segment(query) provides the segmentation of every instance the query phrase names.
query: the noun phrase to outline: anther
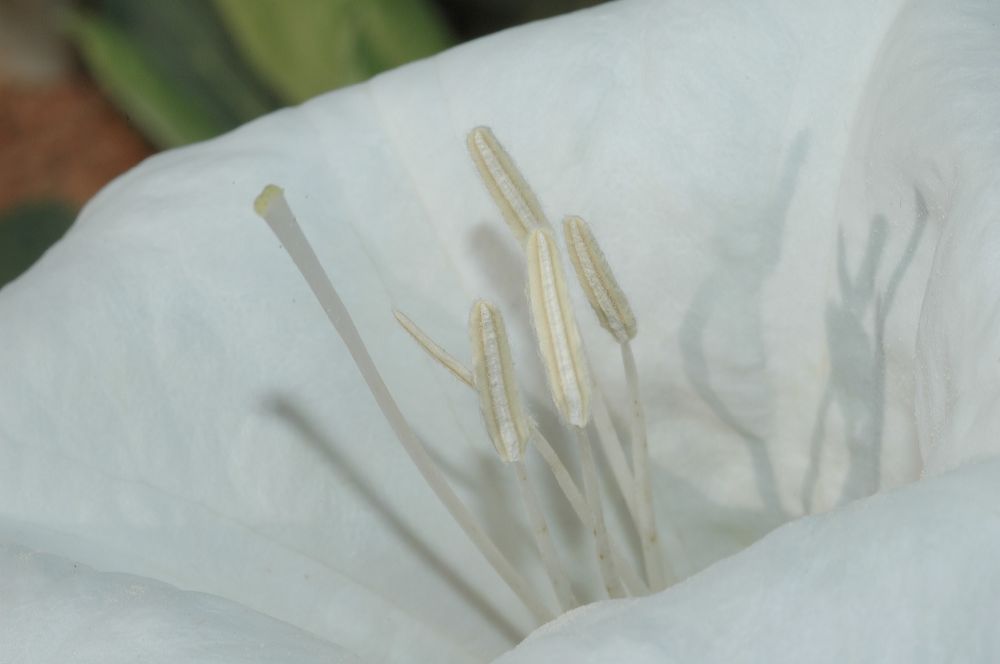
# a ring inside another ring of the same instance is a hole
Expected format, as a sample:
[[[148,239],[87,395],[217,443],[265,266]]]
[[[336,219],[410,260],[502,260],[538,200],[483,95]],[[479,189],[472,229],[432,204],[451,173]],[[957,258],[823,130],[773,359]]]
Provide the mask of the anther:
[[[586,426],[590,413],[590,379],[576,322],[573,315],[562,268],[553,236],[549,230],[537,229],[530,234],[527,246],[528,277],[529,285],[528,292],[534,326],[549,383],[557,409],[568,424],[578,427]]]
[[[490,194],[501,211],[506,222],[522,246],[533,229],[548,225],[537,199],[509,156],[488,127],[477,127],[468,134],[467,143],[470,154]]]
[[[636,320],[628,302],[609,266],[587,223],[581,217],[571,216],[565,219],[563,225],[565,240],[578,280],[599,320],[600,324],[614,336],[619,343],[625,343],[636,335]]]
[[[501,313],[491,304],[480,299],[473,305],[469,321],[469,333],[473,351],[474,365],[473,376],[479,397],[481,411],[490,437],[502,460],[509,463],[521,459],[531,431],[530,423],[524,412],[514,376],[509,345]]]
[[[506,331],[501,314],[492,304],[479,299],[473,306],[470,314],[469,331],[474,360],[474,380],[487,430],[502,461],[513,466],[537,548],[559,603],[564,611],[578,606],[552,541],[548,524],[529,479],[523,456],[532,428],[525,414],[517,388]]]

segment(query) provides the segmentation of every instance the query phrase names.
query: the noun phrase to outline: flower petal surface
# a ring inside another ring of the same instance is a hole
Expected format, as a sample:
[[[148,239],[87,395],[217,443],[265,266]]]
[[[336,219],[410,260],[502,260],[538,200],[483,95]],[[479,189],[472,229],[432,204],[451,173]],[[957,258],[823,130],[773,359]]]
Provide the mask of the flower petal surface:
[[[514,157],[551,218],[577,213],[589,221],[635,310],[657,516],[683,546],[671,558],[683,577],[736,553],[779,525],[996,455],[997,264],[997,9],[984,2],[697,3],[630,0],[502,33],[259,120],[215,141],[159,155],[111,185],[89,204],[74,228],[33,270],[1,292],[0,374],[0,537],[105,571],[134,574],[232,600],[379,662],[485,662],[514,645],[535,624],[443,511],[403,454],[291,262],[250,207],[265,184],[280,183],[407,416],[443,465],[451,483],[535,585],[545,584],[524,524],[509,518],[516,490],[495,460],[470,393],[420,355],[390,314],[398,306],[458,357],[466,359],[464,317],[475,297],[489,297],[503,309],[529,409],[560,445],[533,345],[523,290],[523,259],[467,159],[463,136],[473,126],[490,125]],[[625,390],[614,347],[594,320],[580,316],[596,376],[620,408]],[[569,526],[557,534],[567,551],[580,544]],[[554,491],[544,497],[553,513],[569,514]],[[596,574],[580,555],[575,576]]]
[[[184,592],[151,579],[129,575],[97,572],[81,564],[47,554],[42,554],[5,542],[0,545],[0,640],[4,645],[0,661],[7,663],[73,662],[77,664],[163,663],[183,661],[193,664],[272,664],[287,663],[360,664],[361,660],[305,632],[222,599],[195,592]]]
[[[1000,607],[1000,569],[995,562],[995,551],[1000,542],[1000,515],[994,506],[1000,498],[1000,463],[991,460],[861,501],[826,515],[804,518],[779,529],[745,551],[722,562],[665,593],[637,600],[621,600],[583,607],[544,627],[495,664],[514,664],[563,661],[590,664],[628,661],[632,664],[798,662],[882,662],[922,664],[996,661],[1000,638],[991,621]]]

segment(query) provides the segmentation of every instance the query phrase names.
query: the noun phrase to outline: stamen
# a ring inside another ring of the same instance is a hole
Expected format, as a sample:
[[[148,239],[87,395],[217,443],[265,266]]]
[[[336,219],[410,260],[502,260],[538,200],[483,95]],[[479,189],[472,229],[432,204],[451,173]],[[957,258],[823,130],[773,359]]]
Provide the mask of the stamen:
[[[507,153],[488,127],[477,127],[470,132],[467,138],[468,149],[477,168],[489,192],[500,209],[508,225],[521,244],[525,243],[530,232],[536,228],[549,225],[534,194]]]
[[[597,475],[589,439],[585,430],[589,418],[590,379],[578,331],[566,288],[564,275],[551,231],[536,228],[529,237],[527,251],[529,286],[528,292],[534,326],[554,401],[563,418],[575,429],[579,443],[584,484],[584,493],[593,518],[592,531],[595,538],[598,563],[609,597],[620,597],[625,595],[619,578],[614,572]]]
[[[450,487],[439,469],[403,415],[378,371],[350,315],[287,204],[281,189],[269,184],[255,200],[254,209],[268,224],[294,262],[344,343],[383,415],[391,426],[398,440],[439,500],[501,577],[537,619],[543,623],[555,616],[507,559]]]
[[[409,318],[398,310],[393,310],[394,317],[407,333],[433,358],[469,387],[474,387],[474,379],[472,373],[426,334]]]
[[[635,334],[635,321],[630,308],[587,224],[580,217],[567,217],[564,221],[564,232],[571,259],[579,281],[602,325],[618,338],[620,334],[626,339]],[[605,397],[598,388],[592,413],[599,440],[630,513],[638,526],[638,510],[635,504],[635,484],[617,433],[612,423]]]
[[[564,274],[556,250],[553,236],[548,230],[537,229],[529,236],[527,251],[529,287],[528,292],[534,327],[555,404],[566,422],[577,427],[586,426],[590,413],[590,378],[583,354],[579,334],[566,287]]]
[[[554,401],[564,420],[574,427],[586,426],[589,414],[590,378],[583,358],[582,347],[565,288],[565,280],[551,235],[543,235],[542,223],[547,225],[533,194],[489,129],[481,126],[469,133],[468,144],[473,160],[509,225],[523,245],[526,232],[529,273],[529,294],[534,324]],[[607,436],[611,418],[603,418],[599,423],[604,431],[600,438],[611,461],[616,480],[635,520],[634,497],[634,484],[617,437]],[[630,327],[634,330],[634,319],[626,304],[614,317],[622,329],[621,334],[627,335]],[[606,265],[595,246],[593,254],[585,247],[587,265],[599,264]],[[614,310],[615,299],[609,292],[609,287],[595,277],[595,281],[610,304],[609,309]],[[532,206],[539,213],[534,217],[530,214]],[[599,509],[599,503],[590,507]]]
[[[633,338],[636,333],[636,320],[629,304],[610,268],[603,253],[592,234],[587,223],[581,217],[571,216],[564,219],[564,233],[571,260],[580,283],[602,327],[609,331],[622,344]]]
[[[480,300],[473,305],[469,322],[469,332],[473,350],[474,366],[474,382],[480,398],[480,407],[489,434],[502,460],[508,463],[521,459],[530,434],[531,428],[523,410],[515,379],[506,332],[500,312],[490,303]]]
[[[564,221],[564,234],[578,279],[601,325],[612,334],[620,344],[631,406],[632,454],[634,497],[632,501],[626,499],[640,535],[644,564],[650,585],[658,591],[666,586],[653,505],[649,473],[647,429],[639,389],[637,370],[630,342],[636,333],[636,321],[630,306],[602,252],[585,221],[578,217],[567,217]],[[623,463],[612,454],[612,466]],[[611,452],[621,452],[619,446]]]
[[[562,492],[584,526],[593,529],[594,518],[582,494],[569,471],[554,449],[538,428],[529,419],[532,429],[532,440],[539,453],[545,461]],[[635,596],[649,594],[649,588],[636,572],[633,566],[615,540],[609,540],[614,565],[629,593]],[[437,343],[433,341],[410,320],[406,318],[410,325],[419,335],[413,335],[423,349],[438,360],[438,354],[447,358],[455,365],[454,369],[444,362],[439,362],[461,380],[463,375],[469,375],[471,380],[462,382],[471,388],[476,389],[471,377],[473,373],[463,366]],[[624,494],[630,498],[633,494],[629,493]],[[425,339],[427,343],[421,342],[420,338]],[[595,421],[598,413],[595,409]]]
[[[523,455],[531,429],[518,393],[506,331],[501,314],[491,303],[480,300],[473,305],[470,315],[469,332],[473,348],[475,385],[480,398],[480,406],[489,434],[502,461],[514,464],[523,501],[539,553],[562,610],[567,611],[578,606],[565,573],[558,559],[547,522],[529,481]]]

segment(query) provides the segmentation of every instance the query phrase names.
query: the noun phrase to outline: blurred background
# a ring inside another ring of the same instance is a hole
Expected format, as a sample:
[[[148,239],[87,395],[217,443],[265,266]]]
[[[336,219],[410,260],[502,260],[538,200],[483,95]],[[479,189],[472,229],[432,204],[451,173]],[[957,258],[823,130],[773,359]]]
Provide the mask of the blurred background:
[[[0,0],[0,287],[28,268],[71,224],[81,206],[106,183],[154,152],[215,136],[270,111],[370,77],[379,72],[434,53],[455,44],[514,25],[598,4],[597,0]]]

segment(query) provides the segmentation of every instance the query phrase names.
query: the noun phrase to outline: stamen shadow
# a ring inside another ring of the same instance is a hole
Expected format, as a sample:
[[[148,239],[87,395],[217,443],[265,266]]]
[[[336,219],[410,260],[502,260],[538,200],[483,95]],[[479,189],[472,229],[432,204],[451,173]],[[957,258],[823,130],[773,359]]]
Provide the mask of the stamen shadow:
[[[656,492],[658,516],[661,523],[668,524],[684,536],[675,543],[682,547],[680,551],[674,550],[664,541],[663,552],[670,567],[680,567],[684,578],[690,577],[718,561],[738,553],[759,539],[762,533],[770,532],[785,523],[779,516],[765,509],[738,507],[717,502],[682,475],[675,474],[662,466],[651,467],[654,487],[669,487],[669,491]]]
[[[479,613],[514,643],[522,639],[521,633],[490,601],[488,597],[473,585],[455,573],[428,545],[412,527],[407,524],[404,518],[385,502],[372,487],[377,486],[377,482],[366,479],[361,469],[354,465],[347,456],[341,454],[335,441],[325,434],[308,414],[284,395],[274,395],[265,402],[266,409],[291,426],[300,436],[302,442],[321,456],[341,480],[369,504],[389,528],[398,535],[412,553],[422,561],[461,596],[468,606]]]
[[[844,443],[849,454],[848,471],[838,498],[827,509],[876,492],[880,487],[885,401],[885,327],[899,288],[912,263],[929,218],[927,203],[918,187],[914,187],[914,207],[916,216],[906,245],[882,293],[876,291],[876,277],[882,261],[890,225],[884,215],[875,215],[870,224],[866,247],[855,277],[850,274],[843,231],[838,236],[837,268],[840,299],[827,302],[826,329],[831,369],[822,398],[816,412],[811,440],[810,465],[804,480],[801,499],[806,513],[813,512],[816,493],[822,474],[822,457],[826,442],[826,424],[831,408],[836,406],[847,429]],[[873,333],[867,333],[870,310]]]
[[[792,144],[770,198],[756,214],[746,220],[720,224],[715,241],[719,264],[700,285],[680,327],[680,349],[685,373],[695,392],[715,417],[743,441],[752,464],[758,493],[765,508],[785,520],[790,516],[779,495],[778,481],[767,445],[770,415],[773,411],[772,387],[767,376],[768,359],[763,334],[761,296],[764,283],[780,259],[787,215],[809,148],[808,132],[798,133]],[[737,346],[727,345],[727,358],[715,357],[708,347],[707,340],[712,320],[721,320],[731,331],[740,330],[742,342]],[[740,413],[713,377],[721,371],[728,375],[722,383],[743,407]]]
[[[470,442],[481,444],[482,452],[475,454],[474,466],[464,467],[442,455],[417,434],[451,487],[465,489],[470,508],[490,535],[506,532],[510,536],[515,529],[518,533],[501,544],[504,553],[515,567],[536,555],[529,528],[520,518],[521,499],[514,487],[511,469],[498,459],[484,430],[478,439]]]
[[[516,240],[500,219],[487,223],[477,224],[472,230],[470,245],[476,264],[480,266],[495,291],[488,296],[497,299],[497,303],[501,308],[508,327],[516,327],[520,333],[531,333],[531,325],[528,316],[528,308],[525,294],[527,270],[525,260]]]

